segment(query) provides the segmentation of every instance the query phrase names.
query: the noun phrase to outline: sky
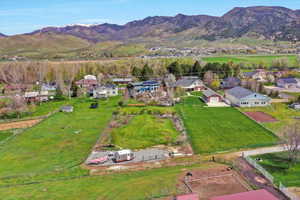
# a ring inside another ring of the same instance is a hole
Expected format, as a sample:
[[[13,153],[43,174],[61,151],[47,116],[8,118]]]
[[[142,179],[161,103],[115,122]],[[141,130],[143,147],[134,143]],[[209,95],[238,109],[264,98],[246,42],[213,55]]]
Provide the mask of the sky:
[[[98,24],[105,23],[124,24],[130,21],[141,19],[150,16],[174,16],[179,13],[190,15],[206,14],[216,16],[221,16],[230,10],[235,7],[260,6],[281,6],[293,9],[300,9],[300,0],[0,0],[0,32],[9,35],[28,33],[41,28],[49,26],[62,26],[72,24]]]

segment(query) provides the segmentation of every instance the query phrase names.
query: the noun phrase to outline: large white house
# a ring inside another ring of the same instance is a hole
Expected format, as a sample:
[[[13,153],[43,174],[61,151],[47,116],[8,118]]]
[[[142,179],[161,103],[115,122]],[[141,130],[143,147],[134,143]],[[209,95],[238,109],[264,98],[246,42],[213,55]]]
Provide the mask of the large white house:
[[[236,87],[225,91],[225,98],[230,101],[232,105],[242,107],[257,107],[266,106],[270,105],[271,100],[268,96],[253,92],[253,91],[240,87]]]
[[[114,96],[117,96],[118,94],[118,87],[116,85],[112,84],[106,84],[105,86],[101,86],[97,88],[96,87],[93,91],[93,98],[97,98],[95,99],[102,98],[106,98]]]
[[[202,81],[197,77],[184,77],[180,79],[175,83],[176,88],[177,87],[179,87],[188,91],[200,91],[204,89],[205,89],[205,87]]]

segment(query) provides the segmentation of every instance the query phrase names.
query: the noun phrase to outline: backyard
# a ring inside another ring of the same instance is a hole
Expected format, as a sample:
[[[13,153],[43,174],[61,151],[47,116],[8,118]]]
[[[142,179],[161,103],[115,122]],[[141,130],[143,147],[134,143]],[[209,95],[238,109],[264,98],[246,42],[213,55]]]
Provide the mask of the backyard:
[[[295,163],[291,163],[288,161],[288,157],[286,152],[282,152],[278,153],[268,154],[254,156],[254,158],[260,158],[261,162],[258,163],[263,167],[270,173],[274,176],[276,182],[278,183],[278,181],[282,182],[285,186],[292,187],[300,187],[300,181],[299,177],[300,171],[300,161],[299,161]]]
[[[112,140],[113,144],[117,145],[123,148],[136,149],[142,149],[150,147],[157,145],[166,145],[174,143],[179,134],[174,127],[173,123],[171,119],[159,118],[155,116],[147,114],[143,114],[132,117],[127,124],[118,128],[112,130]],[[126,116],[127,119],[130,118]]]
[[[101,132],[104,129],[111,118],[113,112],[117,107],[117,103],[120,97],[116,97],[109,101],[99,103],[99,109],[90,109],[89,107],[92,101],[85,99],[77,99],[74,103],[74,113],[64,113],[60,112],[53,115],[39,124],[31,128],[26,130],[1,146],[0,153],[0,177],[23,175],[24,174],[37,174],[69,168],[80,165],[86,158],[89,153],[91,148],[95,143]]]
[[[258,111],[266,113],[278,120],[277,122],[267,123],[263,123],[263,125],[270,129],[274,132],[278,134],[280,133],[281,129],[285,127],[287,125],[293,123],[300,122],[300,120],[296,118],[300,118],[300,111],[292,110],[294,109],[289,108],[287,104],[281,103],[277,103],[275,104],[270,105],[272,106],[265,107],[245,108],[238,108],[243,112],[256,112]]]
[[[243,148],[250,148],[266,146],[276,144],[279,139],[270,132],[248,118],[235,109],[230,107],[218,108],[211,108],[203,107],[206,105],[196,97],[188,97],[181,103],[176,105],[176,109],[181,115],[184,121],[193,148],[196,153],[212,153],[226,151]]]

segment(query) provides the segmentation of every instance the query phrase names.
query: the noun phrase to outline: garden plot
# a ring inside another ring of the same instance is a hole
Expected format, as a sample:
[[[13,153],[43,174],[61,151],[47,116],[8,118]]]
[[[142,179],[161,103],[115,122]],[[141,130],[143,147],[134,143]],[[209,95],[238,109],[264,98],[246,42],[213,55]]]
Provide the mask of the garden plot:
[[[245,114],[257,122],[264,123],[272,122],[276,122],[279,121],[270,115],[263,112],[259,112],[259,111],[257,112],[245,112]]]

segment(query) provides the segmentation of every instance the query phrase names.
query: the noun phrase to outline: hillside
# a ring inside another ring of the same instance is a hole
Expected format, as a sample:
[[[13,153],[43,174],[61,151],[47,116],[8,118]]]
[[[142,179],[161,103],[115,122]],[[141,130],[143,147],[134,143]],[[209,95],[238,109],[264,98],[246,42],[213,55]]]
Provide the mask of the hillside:
[[[250,47],[253,49],[259,49],[263,46],[268,48],[266,52],[277,52],[272,49],[273,41],[297,41],[300,37],[300,10],[293,10],[282,7],[267,7],[261,6],[259,7],[235,8],[230,11],[221,17],[217,17],[204,15],[193,15],[191,16],[180,14],[173,17],[161,16],[148,17],[142,20],[133,21],[123,25],[110,24],[92,25],[88,26],[80,25],[71,25],[63,27],[48,27],[29,33],[22,35],[6,37],[0,37],[0,53],[6,55],[18,55],[30,57],[55,58],[68,58],[72,57],[81,58],[109,57],[116,52],[117,56],[130,56],[141,55],[150,47],[160,46],[175,47],[181,47],[230,48],[237,49],[242,48],[246,50]],[[281,45],[277,49],[283,49]],[[129,54],[127,51],[129,47]]]

